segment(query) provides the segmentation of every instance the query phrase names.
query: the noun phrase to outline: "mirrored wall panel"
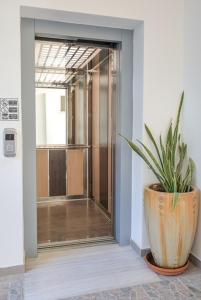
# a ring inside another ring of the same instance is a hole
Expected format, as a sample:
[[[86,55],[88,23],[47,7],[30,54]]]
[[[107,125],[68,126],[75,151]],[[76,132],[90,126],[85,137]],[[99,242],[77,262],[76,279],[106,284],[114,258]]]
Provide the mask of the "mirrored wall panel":
[[[66,145],[66,93],[65,89],[41,88],[37,88],[36,91],[36,146],[45,145]]]

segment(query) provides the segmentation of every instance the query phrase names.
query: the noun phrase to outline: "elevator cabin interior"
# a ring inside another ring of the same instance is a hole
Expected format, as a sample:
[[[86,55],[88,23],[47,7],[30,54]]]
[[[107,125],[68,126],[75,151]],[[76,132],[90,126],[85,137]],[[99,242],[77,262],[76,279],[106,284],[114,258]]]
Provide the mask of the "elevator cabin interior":
[[[113,191],[115,108],[116,86],[117,50],[115,44],[104,44],[100,42],[93,43],[88,41],[75,41],[38,38],[35,41],[35,51],[36,127],[37,210],[38,226],[38,246],[42,247],[66,243],[105,240],[112,239],[114,234],[113,221]]]

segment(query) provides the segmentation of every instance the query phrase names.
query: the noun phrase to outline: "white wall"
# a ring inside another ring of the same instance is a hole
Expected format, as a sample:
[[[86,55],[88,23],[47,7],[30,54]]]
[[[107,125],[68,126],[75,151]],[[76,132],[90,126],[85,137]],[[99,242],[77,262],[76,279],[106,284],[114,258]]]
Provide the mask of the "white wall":
[[[1,204],[0,215],[0,238],[1,242],[0,259],[0,267],[4,267],[21,264],[23,263],[23,228],[22,205],[22,158],[21,135],[21,122],[0,122],[0,200]],[[0,36],[2,40],[0,50],[0,70],[1,74],[0,85],[0,97],[17,97],[20,99],[21,88],[20,83],[20,32],[18,6],[14,3],[1,1],[0,6]],[[17,156],[14,158],[5,158],[3,154],[2,133],[4,127],[13,127],[17,129],[17,137],[18,141],[17,146]]]
[[[183,61],[182,52],[183,30],[183,0],[126,0],[122,1],[108,0],[97,1],[91,0],[76,0],[72,1],[66,0],[8,0],[0,2],[0,34],[1,38],[0,57],[1,74],[0,87],[0,97],[20,97],[20,89],[21,85],[20,78],[20,5],[34,6],[46,8],[104,15],[140,20],[144,20],[144,92],[143,115],[145,121],[150,124],[156,134],[160,133],[166,126],[171,116],[174,115],[179,96],[182,89],[182,69]],[[22,160],[21,137],[21,122],[16,122],[11,124],[18,129],[18,150],[17,157],[13,159],[5,159],[0,151],[1,206],[0,213],[0,238],[1,242],[0,267],[23,264],[23,230],[22,207]],[[145,229],[143,223],[142,192],[143,186],[133,200],[138,206],[133,205],[132,236],[138,245],[143,248],[147,246],[147,240],[145,234]],[[2,131],[5,126],[10,126],[11,123],[0,123],[0,149],[2,149]],[[145,184],[150,181],[150,175],[142,169],[142,179]],[[11,181],[14,186],[10,188]]]
[[[185,139],[189,146],[189,151],[190,155],[194,160],[196,164],[196,174],[195,183],[198,188],[201,189],[201,119],[201,16],[201,4],[200,0],[190,0],[192,1],[185,0],[185,14],[184,23],[185,25],[184,30],[185,34],[184,39],[184,84],[185,92],[184,115],[184,129]],[[195,242],[192,253],[196,256],[201,260],[201,214],[199,218],[198,230]]]

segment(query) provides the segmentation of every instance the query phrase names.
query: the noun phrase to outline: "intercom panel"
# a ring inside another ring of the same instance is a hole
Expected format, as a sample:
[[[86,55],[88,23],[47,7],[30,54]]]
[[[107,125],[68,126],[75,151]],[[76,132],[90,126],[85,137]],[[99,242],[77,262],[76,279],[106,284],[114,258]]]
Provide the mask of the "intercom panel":
[[[16,129],[12,128],[6,128],[4,129],[3,138],[4,152],[4,156],[8,157],[12,157],[16,156]]]

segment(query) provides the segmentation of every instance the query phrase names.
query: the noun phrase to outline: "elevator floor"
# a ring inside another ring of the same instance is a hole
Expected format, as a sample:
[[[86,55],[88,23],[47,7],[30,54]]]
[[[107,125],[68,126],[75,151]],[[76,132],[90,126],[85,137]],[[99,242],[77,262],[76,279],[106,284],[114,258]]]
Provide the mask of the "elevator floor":
[[[68,241],[73,241],[91,238],[104,237],[112,237],[112,225],[110,220],[99,207],[95,204],[93,200],[89,199],[90,200],[73,200],[44,202],[38,203],[38,245],[57,243]]]

